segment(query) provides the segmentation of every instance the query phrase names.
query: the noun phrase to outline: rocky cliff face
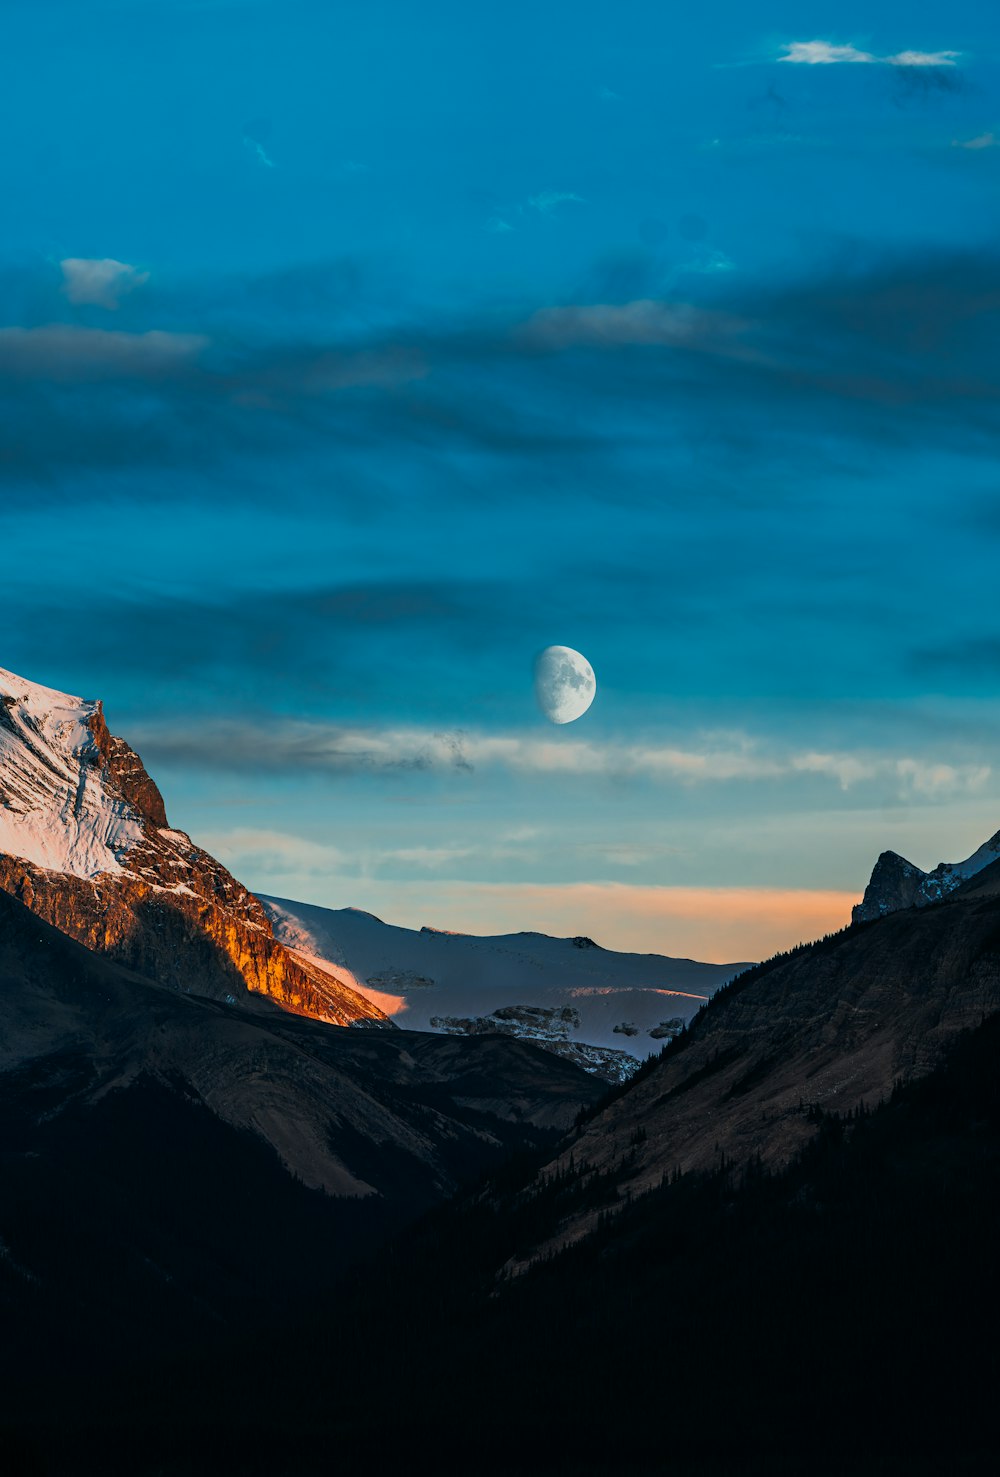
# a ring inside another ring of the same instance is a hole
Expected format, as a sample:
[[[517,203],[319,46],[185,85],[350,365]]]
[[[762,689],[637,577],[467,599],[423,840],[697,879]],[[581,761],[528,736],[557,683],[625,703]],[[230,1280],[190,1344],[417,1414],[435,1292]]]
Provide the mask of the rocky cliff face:
[[[921,894],[921,885],[926,879],[926,873],[893,851],[886,851],[880,855],[874,867],[862,901],[851,910],[854,922],[866,921],[902,909],[916,905]]]
[[[288,1011],[341,1025],[391,1026],[379,1007],[329,974],[294,958],[275,938],[264,907],[223,866],[181,832],[169,828],[162,796],[137,755],[108,729],[101,705],[43,688],[0,669],[0,888],[80,943],[150,977],[184,991],[220,999],[242,999],[247,992],[267,997]]]
[[[902,909],[940,901],[1000,857],[1000,831],[980,847],[965,861],[953,864],[941,862],[931,872],[925,872],[892,850],[883,852],[877,860],[861,903],[855,906],[852,916],[854,922],[868,921]]]

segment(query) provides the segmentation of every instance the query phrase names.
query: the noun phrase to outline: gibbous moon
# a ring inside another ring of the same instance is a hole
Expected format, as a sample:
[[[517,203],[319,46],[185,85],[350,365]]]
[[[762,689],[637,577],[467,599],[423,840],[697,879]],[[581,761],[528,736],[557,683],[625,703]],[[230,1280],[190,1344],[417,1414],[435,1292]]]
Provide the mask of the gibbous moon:
[[[596,691],[596,678],[591,665],[581,653],[569,647],[553,645],[541,652],[535,661],[535,696],[541,711],[550,722],[561,725],[574,721],[583,715],[592,704]]]

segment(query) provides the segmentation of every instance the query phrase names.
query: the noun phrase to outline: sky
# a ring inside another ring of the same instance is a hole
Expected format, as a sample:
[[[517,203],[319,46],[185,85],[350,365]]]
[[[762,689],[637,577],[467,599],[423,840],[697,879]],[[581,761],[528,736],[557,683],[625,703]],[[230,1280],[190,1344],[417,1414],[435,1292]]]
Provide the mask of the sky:
[[[6,0],[0,75],[4,228],[0,248],[0,540],[3,574],[1,666],[105,703],[111,727],[137,748],[164,792],[170,817],[259,891],[335,907],[358,906],[408,926],[589,935],[608,946],[719,960],[756,958],[844,924],[879,852],[892,847],[923,867],[965,856],[1000,827],[1000,500],[996,456],[1000,434],[1000,17],[979,1],[685,6],[642,3],[277,0]],[[597,700],[577,723],[548,725],[533,703],[532,662],[549,643],[582,650],[597,672]]]

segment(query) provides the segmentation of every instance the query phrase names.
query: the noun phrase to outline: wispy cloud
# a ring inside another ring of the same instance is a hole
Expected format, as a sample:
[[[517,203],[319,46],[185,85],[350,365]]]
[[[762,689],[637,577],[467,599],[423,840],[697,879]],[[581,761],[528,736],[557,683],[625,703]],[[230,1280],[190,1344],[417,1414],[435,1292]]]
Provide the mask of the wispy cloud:
[[[214,851],[223,852],[230,857],[238,857],[244,865],[263,860],[274,873],[291,872],[323,875],[356,865],[357,859],[333,845],[315,842],[303,837],[267,828],[235,827],[221,832],[208,831],[199,837],[199,843]]]
[[[960,765],[910,758],[869,757],[852,754],[828,754],[812,752],[791,756],[792,771],[827,775],[836,779],[843,791],[865,781],[878,779],[896,781],[896,789],[901,798],[910,793],[927,797],[943,797],[980,790],[985,786],[992,772],[989,766],[975,763]]]
[[[785,751],[745,735],[701,736],[696,746],[590,740],[583,738],[551,739],[524,734],[495,734],[404,728],[364,729],[317,723],[271,721],[267,724],[232,722],[189,730],[161,728],[133,735],[141,751],[158,762],[232,771],[311,771],[340,775],[496,769],[535,777],[586,776],[684,786],[777,780],[804,775],[831,777],[845,791],[871,780],[889,784],[901,796],[937,797],[980,790],[991,776],[990,766],[977,763],[956,765],[925,758],[847,752]]]
[[[896,773],[903,785],[918,794],[931,797],[952,795],[963,791],[974,792],[983,788],[991,776],[991,768],[985,765],[974,765],[955,766],[950,764],[925,762],[912,759],[901,759],[894,762]]]
[[[205,336],[154,330],[138,333],[80,327],[63,324],[52,324],[36,328],[0,327],[0,377],[61,383],[133,377],[139,380],[169,377],[183,372],[209,344]]]
[[[259,165],[270,170],[275,167],[274,162],[267,152],[265,146],[269,139],[271,128],[270,120],[261,117],[243,125],[243,144]]]
[[[966,140],[953,140],[952,146],[970,151],[979,151],[992,149],[998,146],[1000,142],[993,132],[985,132]]]
[[[232,407],[245,406],[253,413],[287,407],[288,396],[318,398],[343,388],[399,384],[425,373],[417,355],[411,350],[390,348],[331,350],[320,347],[257,354],[214,344],[207,335],[155,329],[133,332],[54,323],[37,327],[0,327],[0,376],[57,383],[110,379],[184,378],[187,392],[211,396]],[[214,347],[216,352],[210,359],[206,351]]]
[[[582,345],[615,346],[644,344],[707,349],[733,346],[743,324],[723,313],[698,308],[684,303],[644,299],[621,304],[594,304],[544,309],[535,314],[521,331],[523,341],[545,348],[564,349]]]
[[[947,50],[935,52],[925,52],[914,50],[906,50],[884,58],[887,63],[894,66],[924,68],[949,67],[955,66],[961,53],[954,50]]]
[[[678,264],[678,271],[683,274],[702,275],[713,275],[730,272],[735,269],[735,263],[723,252],[714,248],[698,253]]]
[[[303,321],[301,332],[278,340],[213,315],[214,288],[168,300],[135,293],[128,304],[129,322],[157,313],[144,332],[115,334],[65,323],[0,329],[0,370],[5,378],[0,453],[7,471],[55,488],[53,468],[192,464],[203,470],[221,458],[284,453],[291,444],[345,461],[360,447],[376,447],[381,455],[405,454],[411,472],[418,455],[472,449],[494,456],[562,458],[583,476],[602,452],[617,457],[631,434],[611,412],[627,388],[634,422],[648,445],[698,444],[699,454],[724,457],[738,439],[743,467],[750,442],[771,456],[815,457],[818,435],[912,446],[914,407],[920,408],[923,445],[995,440],[1000,387],[992,346],[1000,257],[974,254],[889,260],[862,269],[823,273],[775,288],[719,272],[710,305],[638,292],[624,302],[605,295],[606,283],[596,283],[592,299],[544,306],[518,321],[498,315],[445,324],[317,329],[306,308],[327,307],[321,272],[260,288],[292,300]],[[113,379],[114,391],[91,393],[87,404],[59,393],[66,381]],[[537,366],[538,354],[591,347],[589,363]],[[326,274],[337,279],[333,302],[341,314],[356,274]],[[212,323],[212,333],[191,334],[191,322]],[[238,301],[254,301],[247,285]]]
[[[428,869],[437,869],[459,860],[469,857],[472,853],[472,848],[468,847],[428,846],[419,846],[391,849],[382,853],[382,859]]]
[[[486,220],[486,230],[494,234],[502,234],[514,231],[516,227],[512,223],[512,218],[524,218],[531,211],[542,217],[549,217],[555,214],[561,206],[569,204],[585,204],[585,199],[575,192],[546,189],[512,204],[498,205],[493,214]]]
[[[527,206],[544,215],[550,214],[561,205],[572,203],[585,203],[582,197],[574,192],[550,190],[543,190],[528,198],[526,202]]]
[[[75,305],[94,305],[114,310],[118,308],[122,299],[149,280],[149,273],[112,258],[95,259],[67,258],[60,262],[63,278],[63,291],[67,299]]]
[[[776,59],[780,62],[805,65],[878,64],[906,68],[912,67],[919,68],[954,67],[961,53],[952,49],[930,52],[910,49],[887,55],[880,55],[856,47],[852,44],[839,44],[824,40],[788,42],[782,54]]]
[[[401,866],[427,871],[439,870],[472,855],[475,849],[467,846],[450,845],[378,848],[366,847],[357,852],[349,853],[339,846],[268,828],[235,827],[222,831],[209,831],[199,838],[205,846],[239,857],[243,865],[265,862],[272,872],[292,872],[322,876],[345,870],[357,871],[364,875],[376,874],[388,867]],[[477,855],[493,854],[489,848],[475,848]]]
[[[244,144],[248,149],[260,165],[266,168],[271,169],[275,168],[274,162],[267,153],[260,142],[245,136]]]
[[[790,42],[778,60],[784,62],[811,65],[824,65],[846,63],[874,63],[877,59],[872,53],[860,50],[852,45],[840,45],[826,41],[816,40],[804,42]]]

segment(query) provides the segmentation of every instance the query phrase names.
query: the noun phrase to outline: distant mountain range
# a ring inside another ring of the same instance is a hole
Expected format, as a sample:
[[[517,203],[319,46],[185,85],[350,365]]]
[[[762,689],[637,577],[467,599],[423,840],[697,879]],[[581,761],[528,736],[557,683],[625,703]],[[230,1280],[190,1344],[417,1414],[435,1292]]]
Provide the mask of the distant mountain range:
[[[463,1034],[498,1032],[536,1041],[614,1082],[626,1079],[645,1055],[679,1032],[715,991],[746,964],[710,964],[658,955],[621,953],[603,948],[587,937],[558,938],[531,932],[498,936],[475,936],[427,928],[413,930],[384,923],[372,914],[349,908],[334,910],[281,898],[261,896],[276,937],[308,968],[328,969],[345,987],[367,996],[402,1028]]]

